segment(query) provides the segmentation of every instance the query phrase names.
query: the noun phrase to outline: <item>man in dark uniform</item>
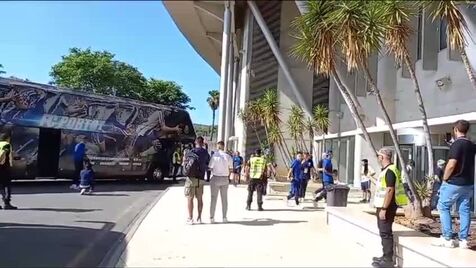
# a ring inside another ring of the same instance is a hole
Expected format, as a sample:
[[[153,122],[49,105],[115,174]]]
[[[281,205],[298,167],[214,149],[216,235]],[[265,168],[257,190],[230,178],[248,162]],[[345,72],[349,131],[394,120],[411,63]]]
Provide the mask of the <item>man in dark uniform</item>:
[[[3,132],[0,136],[0,190],[4,204],[4,210],[13,210],[18,208],[10,204],[11,198],[11,169],[13,161],[12,150],[9,140],[8,135]]]

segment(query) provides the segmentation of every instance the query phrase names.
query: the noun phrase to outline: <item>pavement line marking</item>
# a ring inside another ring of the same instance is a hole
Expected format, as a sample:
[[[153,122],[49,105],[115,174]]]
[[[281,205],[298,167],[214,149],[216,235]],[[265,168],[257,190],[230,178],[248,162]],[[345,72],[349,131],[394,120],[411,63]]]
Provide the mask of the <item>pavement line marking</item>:
[[[143,221],[149,213],[166,193],[168,192],[169,188],[169,187],[160,192],[158,196],[146,206],[147,207],[137,214],[124,230],[125,236],[117,240],[111,247],[101,262],[97,267],[116,267],[121,260],[121,256],[126,249],[128,244]]]

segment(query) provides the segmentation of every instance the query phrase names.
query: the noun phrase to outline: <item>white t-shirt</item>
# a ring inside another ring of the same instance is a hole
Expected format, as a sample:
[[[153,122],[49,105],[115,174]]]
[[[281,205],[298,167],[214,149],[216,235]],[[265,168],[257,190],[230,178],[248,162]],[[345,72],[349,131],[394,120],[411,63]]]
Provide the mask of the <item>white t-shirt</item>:
[[[219,151],[214,153],[209,163],[209,167],[211,170],[212,175],[219,176],[229,176],[230,172],[230,169],[234,168],[233,167],[233,161],[230,155],[229,155],[223,151],[219,150]]]
[[[364,170],[362,167],[361,176],[361,182],[366,182],[371,180],[369,179],[375,175],[375,171],[369,166],[368,167],[368,171],[367,175],[364,174]]]

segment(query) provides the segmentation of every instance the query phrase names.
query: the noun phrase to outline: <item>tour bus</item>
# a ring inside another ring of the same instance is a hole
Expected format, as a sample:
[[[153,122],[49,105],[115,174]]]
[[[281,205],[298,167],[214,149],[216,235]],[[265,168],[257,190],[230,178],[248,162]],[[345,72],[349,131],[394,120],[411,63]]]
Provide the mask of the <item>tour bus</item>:
[[[160,105],[123,98],[76,91],[15,79],[0,78],[0,132],[9,139],[13,149],[13,162],[12,175],[14,179],[51,178],[72,178],[74,174],[73,154],[75,146],[81,142],[85,143],[87,157],[92,163],[97,178],[144,178],[161,180],[171,172],[171,157],[177,146],[194,142],[195,132],[189,114],[184,110],[176,107]]]

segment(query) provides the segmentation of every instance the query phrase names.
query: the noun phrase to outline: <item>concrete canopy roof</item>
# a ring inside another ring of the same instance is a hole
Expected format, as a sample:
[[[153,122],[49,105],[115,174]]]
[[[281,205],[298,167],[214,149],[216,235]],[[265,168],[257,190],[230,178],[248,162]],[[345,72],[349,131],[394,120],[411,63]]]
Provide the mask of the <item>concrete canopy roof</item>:
[[[163,1],[165,7],[179,29],[199,55],[218,73],[220,72],[221,58],[221,44],[223,25],[223,21],[224,5],[223,1]]]

